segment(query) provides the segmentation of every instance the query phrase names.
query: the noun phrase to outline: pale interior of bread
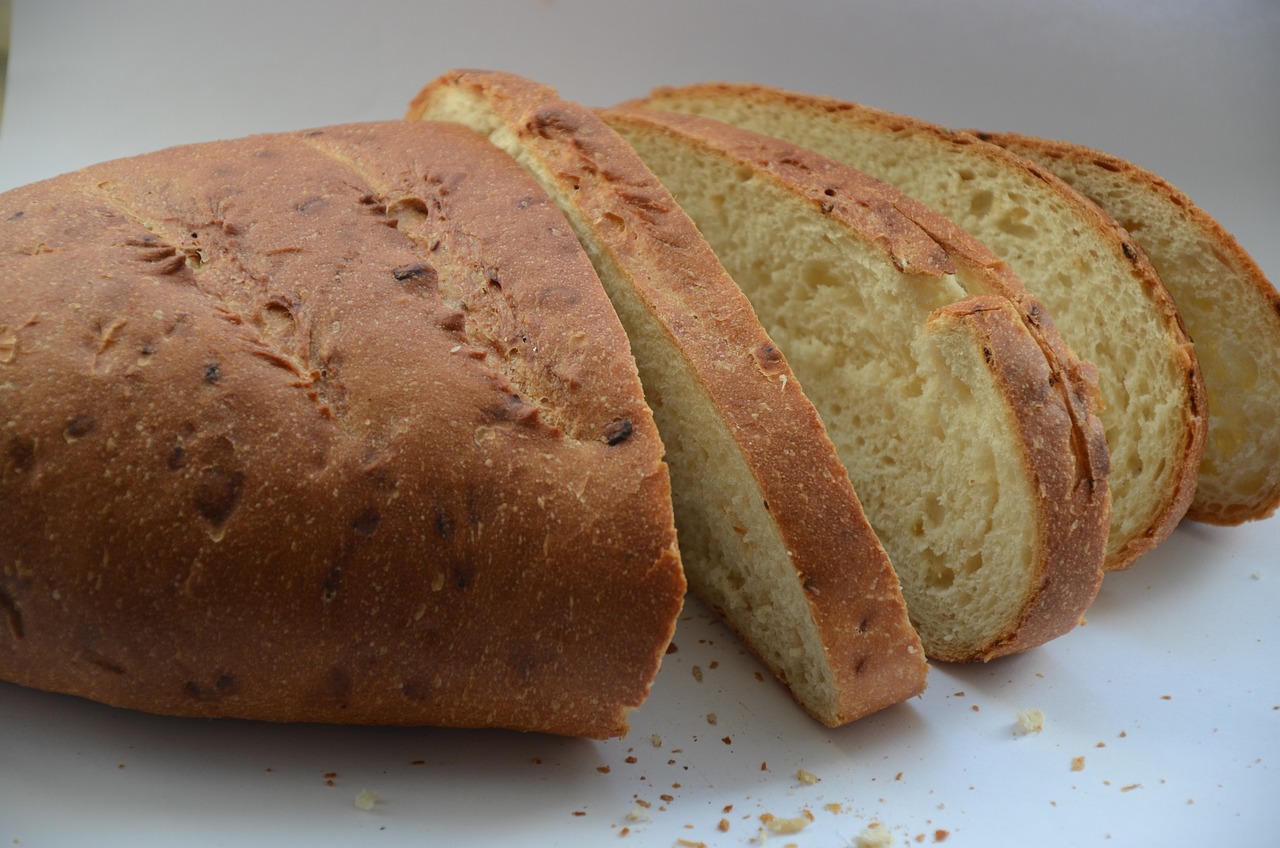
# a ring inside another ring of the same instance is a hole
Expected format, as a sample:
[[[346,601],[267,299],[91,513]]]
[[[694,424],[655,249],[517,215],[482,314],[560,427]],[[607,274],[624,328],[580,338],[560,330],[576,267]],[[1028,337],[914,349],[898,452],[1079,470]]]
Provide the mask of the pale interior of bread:
[[[678,93],[657,103],[662,108],[705,114],[752,130],[786,139],[857,167],[943,213],[1001,257],[1034,295],[1045,304],[1066,341],[1079,357],[1097,365],[1103,405],[1099,413],[1106,433],[1111,463],[1112,509],[1107,558],[1113,563],[1126,545],[1145,535],[1165,505],[1181,471],[1186,449],[1187,379],[1177,361],[1171,357],[1167,326],[1155,318],[1144,291],[1115,266],[1114,249],[1069,210],[1033,188],[1034,177],[1013,178],[990,163],[974,163],[962,147],[920,136],[918,145],[912,143],[913,129],[891,132],[880,126],[828,120],[825,114],[761,107],[738,98],[681,101]]]
[[[1280,327],[1274,306],[1239,258],[1218,244],[1218,236],[1196,221],[1186,208],[1138,183],[1126,173],[1074,158],[1043,159],[1033,150],[1015,149],[1038,159],[1104,208],[1139,242],[1177,304],[1195,348],[1204,379],[1210,414],[1208,436],[1198,476],[1193,514],[1206,519],[1230,521],[1273,500],[1280,485],[1280,362]]]
[[[886,253],[856,237],[804,200],[726,158],[703,154],[655,133],[634,132],[618,127],[691,216],[752,303],[822,417],[870,520],[900,577],[910,616],[931,656],[946,656],[980,648],[1014,624],[1030,593],[1039,542],[1034,491],[1018,447],[1021,439],[1002,391],[983,359],[982,346],[962,322],[930,322],[930,314],[968,294],[957,277],[901,273]]]
[[[689,584],[742,636],[771,671],[787,684],[796,699],[819,719],[835,720],[838,706],[837,684],[800,581],[752,471],[720,412],[692,371],[661,320],[638,295],[626,272],[603,246],[591,223],[586,221],[546,168],[483,103],[463,90],[440,91],[424,118],[459,122],[484,135],[519,161],[562,206],[598,273],[630,339],[645,394],[663,440],[671,477],[679,544]]]

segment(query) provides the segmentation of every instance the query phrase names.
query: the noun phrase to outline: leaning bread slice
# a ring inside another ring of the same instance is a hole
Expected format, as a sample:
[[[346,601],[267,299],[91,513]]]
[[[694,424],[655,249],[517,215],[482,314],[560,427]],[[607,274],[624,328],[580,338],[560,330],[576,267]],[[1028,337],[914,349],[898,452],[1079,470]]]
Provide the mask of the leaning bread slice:
[[[698,113],[789,140],[865,171],[942,213],[991,249],[1048,308],[1070,348],[1098,368],[1103,420],[1111,459],[1112,512],[1107,568],[1126,568],[1170,533],[1190,505],[1205,436],[1204,388],[1195,355],[1173,303],[1141,251],[1116,223],[1059,179],[1030,162],[966,133],[954,132],[920,120],[841,101],[749,85],[711,84],[658,90],[643,104],[656,109]]]
[[[164,714],[285,721],[480,726],[602,737],[624,732],[628,714],[645,700],[674,630],[685,590],[661,445],[620,324],[562,214],[512,160],[457,126],[395,121],[194,145],[104,164],[0,195],[0,398],[6,422],[0,457],[0,679]]]
[[[1108,505],[1103,434],[1088,408],[1089,389],[1057,346],[1037,339],[1023,310],[1039,315],[1039,330],[1052,329],[1047,316],[988,252],[958,236],[946,241],[947,224],[887,185],[795,145],[694,116],[614,109],[602,115],[638,152],[693,219],[785,351],[818,409],[901,579],[910,614],[931,657],[948,660],[985,659],[1031,647],[1073,628],[1093,598],[1101,579]]]
[[[550,88],[509,74],[473,71],[449,73],[425,88],[412,104],[409,117],[453,120],[469,126],[515,156],[560,203],[591,257],[629,334],[646,393],[667,449],[682,555],[691,587],[718,611],[809,712],[827,725],[841,724],[921,692],[925,677],[924,653],[908,619],[896,577],[817,416],[782,356],[692,223],[629,147],[590,110],[559,98]]]
[[[1222,226],[1177,188],[1155,174],[1118,157],[1080,145],[1008,133],[976,133],[983,138],[1042,165],[1106,210],[1142,248],[1174,299],[1194,344],[1206,387],[1209,415],[1208,436],[1188,517],[1217,524],[1234,524],[1271,515],[1280,503],[1280,296],[1254,261]]]

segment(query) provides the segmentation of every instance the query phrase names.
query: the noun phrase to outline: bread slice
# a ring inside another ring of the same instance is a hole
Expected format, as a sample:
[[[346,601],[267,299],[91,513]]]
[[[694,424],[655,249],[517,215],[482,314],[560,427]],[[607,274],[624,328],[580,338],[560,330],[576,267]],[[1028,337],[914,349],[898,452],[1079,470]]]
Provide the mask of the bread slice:
[[[919,693],[925,681],[924,653],[908,619],[897,579],[820,422],[784,359],[692,223],[628,146],[589,109],[560,99],[549,87],[506,73],[467,71],[448,73],[427,86],[412,103],[408,117],[457,121],[482,134],[520,161],[560,203],[594,263],[629,335],[646,392],[667,449],[683,560],[691,587],[715,609],[811,714],[827,725],[839,725]]]
[[[976,133],[979,137],[1040,164],[1099,205],[1126,230],[1147,256],[1175,302],[1195,347],[1208,398],[1208,436],[1188,517],[1216,524],[1235,524],[1272,515],[1280,503],[1280,344],[1280,295],[1251,257],[1223,227],[1181,191],[1154,173],[1113,155],[1076,144],[1009,133]]]
[[[942,213],[991,249],[1048,308],[1070,348],[1098,368],[1103,420],[1111,459],[1112,514],[1107,568],[1124,569],[1168,535],[1189,507],[1205,438],[1206,421],[1203,383],[1192,346],[1171,300],[1144,255],[1122,229],[1095,206],[1044,169],[993,144],[916,119],[842,101],[748,85],[708,84],[655,91],[643,105],[651,108],[702,114],[783,138],[864,170]]]
[[[783,349],[822,416],[877,532],[901,578],[908,609],[930,657],[947,660],[987,659],[1031,647],[1074,627],[1099,587],[1108,524],[1104,436],[1088,407],[1091,388],[1054,337],[1048,316],[992,255],[916,202],[850,168],[786,142],[697,117],[635,110],[602,112],[609,124],[628,140],[695,222]]]
[[[196,145],[109,163],[0,195],[0,401],[6,422],[0,444],[0,679],[164,714],[290,721],[499,727],[597,737],[619,734],[648,693],[672,635],[685,592],[661,444],[621,328],[592,268],[555,205],[509,158],[457,126],[395,121]]]

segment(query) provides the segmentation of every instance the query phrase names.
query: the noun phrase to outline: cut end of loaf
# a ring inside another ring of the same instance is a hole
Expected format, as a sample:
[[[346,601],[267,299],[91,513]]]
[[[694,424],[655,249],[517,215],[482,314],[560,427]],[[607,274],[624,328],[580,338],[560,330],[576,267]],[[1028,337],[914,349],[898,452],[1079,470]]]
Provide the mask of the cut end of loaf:
[[[701,114],[789,140],[865,170],[942,213],[1000,257],[1050,311],[1058,331],[1078,356],[1097,365],[1103,404],[1097,412],[1106,429],[1114,486],[1107,568],[1122,568],[1168,535],[1189,506],[1204,440],[1203,379],[1171,298],[1141,252],[1126,242],[1115,222],[1062,181],[1028,161],[972,135],[856,104],[758,86],[718,84],[658,90],[644,104],[647,108]]]
[[[1081,432],[1072,397],[1016,306],[1001,296],[965,299],[966,289],[989,290],[992,263],[965,261],[955,274],[904,271],[883,241],[913,239],[937,251],[939,243],[897,210],[887,185],[869,192],[862,174],[841,180],[842,167],[781,141],[766,139],[714,122],[616,109],[605,114],[686,208],[783,350],[819,411],[899,576],[913,622],[930,656],[954,660],[979,659],[1032,647],[1071,628],[1098,588],[1107,510],[1105,471],[1081,447],[1101,448],[1092,433]],[[851,204],[867,198],[880,217],[874,223],[840,214],[840,203],[814,203],[815,191]],[[787,232],[789,250],[776,251],[773,234]],[[804,167],[778,168],[761,162],[794,162]]]

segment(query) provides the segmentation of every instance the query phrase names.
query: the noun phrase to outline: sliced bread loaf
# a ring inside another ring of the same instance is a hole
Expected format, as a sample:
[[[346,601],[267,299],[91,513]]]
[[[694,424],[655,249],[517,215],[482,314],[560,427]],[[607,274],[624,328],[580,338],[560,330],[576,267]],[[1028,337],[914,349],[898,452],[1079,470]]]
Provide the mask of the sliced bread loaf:
[[[164,714],[287,721],[491,726],[600,737],[618,734],[647,695],[673,632],[685,593],[662,450],[622,328],[561,212],[511,159],[457,126],[396,121],[182,147],[94,167],[0,195],[0,401],[6,424],[0,444],[0,679]]]
[[[649,108],[701,114],[789,140],[856,167],[891,184],[946,216],[990,248],[1049,310],[1071,349],[1098,368],[1103,420],[1111,459],[1112,512],[1107,568],[1125,568],[1169,534],[1190,505],[1206,432],[1204,389],[1195,354],[1172,301],[1140,249],[1115,222],[1050,172],[993,144],[916,119],[837,100],[749,85],[710,84],[655,91],[642,105]]]
[[[427,86],[412,103],[408,117],[455,121],[468,126],[514,156],[561,205],[597,269],[631,339],[643,383],[667,450],[683,560],[691,587],[718,612],[812,715],[830,726],[844,723],[921,692],[925,679],[924,651],[908,620],[897,579],[819,420],[784,358],[687,216],[623,141],[590,110],[559,98],[551,88],[508,74],[470,71],[449,73]]]
[[[610,110],[601,114],[628,141],[689,213],[784,350],[817,407],[902,581],[910,615],[931,657],[948,660],[987,659],[1041,643],[1074,627],[1100,584],[1108,514],[1104,437],[1088,406],[1092,389],[1057,340],[1047,315],[993,256],[929,210],[860,172],[784,141],[696,117],[635,110]]]
[[[1042,165],[1106,210],[1142,248],[1176,303],[1194,346],[1204,378],[1209,414],[1208,436],[1188,517],[1217,524],[1234,524],[1271,515],[1280,503],[1280,295],[1236,239],[1184,193],[1155,174],[1121,158],[1080,145],[1008,133],[976,133],[983,138]]]

